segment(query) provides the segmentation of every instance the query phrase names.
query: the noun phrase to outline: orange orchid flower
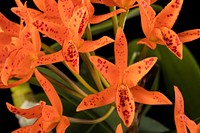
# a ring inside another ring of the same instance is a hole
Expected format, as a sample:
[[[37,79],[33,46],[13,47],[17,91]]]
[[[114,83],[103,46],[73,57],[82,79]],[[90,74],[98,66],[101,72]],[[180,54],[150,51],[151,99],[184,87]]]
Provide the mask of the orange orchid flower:
[[[135,109],[135,102],[146,104],[171,104],[171,102],[162,94],[158,92],[150,92],[141,87],[137,86],[138,81],[149,71],[156,62],[157,58],[153,57],[148,58],[136,63],[128,67],[127,64],[127,42],[124,34],[121,28],[118,29],[114,46],[115,52],[115,65],[102,58],[95,56],[90,57],[91,61],[100,73],[107,79],[111,86],[96,94],[92,94],[85,97],[77,107],[77,111],[85,110],[102,106],[109,104],[115,101],[118,113],[120,117],[123,121],[126,126],[129,127],[134,119]]]
[[[141,39],[138,43],[139,44],[144,44],[151,48],[151,49],[155,49],[157,44],[165,45],[168,49],[180,59],[182,59],[182,43],[191,41],[196,39],[200,37],[200,29],[191,30],[183,32],[184,33],[177,34],[172,30],[171,29],[175,22],[178,16],[182,6],[183,2],[183,0],[173,0],[156,16],[155,17],[155,12],[148,2],[144,0],[137,0],[139,4],[141,17],[141,21],[144,34],[145,34],[146,38]]]
[[[174,114],[174,118],[177,131],[177,133],[187,133],[187,128],[189,129],[190,133],[200,133],[200,123],[198,124],[197,124],[193,121],[188,118],[184,113],[184,100],[182,95],[180,91],[177,86],[174,86],[175,96],[175,101]]]
[[[20,84],[25,82],[30,79],[32,75],[35,68],[36,67],[40,65],[44,65],[62,61],[64,60],[61,50],[52,54],[49,54],[45,55],[41,50],[40,52],[41,46],[41,42],[40,37],[38,32],[34,27],[30,25],[25,25],[27,26],[23,27],[23,20],[21,24],[21,25],[15,23],[10,21],[6,17],[1,14],[0,15],[1,19],[0,24],[2,30],[1,35],[1,36],[5,38],[2,42],[0,50],[1,50],[0,67],[0,77],[1,79],[0,84],[0,88],[9,88]],[[16,81],[9,84],[8,80],[12,78],[16,78],[20,79]]]
[[[43,133],[47,133],[54,129],[56,126],[56,129],[57,133],[65,133],[66,128],[70,125],[70,123],[67,117],[62,115],[63,111],[63,109],[61,101],[57,93],[51,83],[44,77],[38,72],[40,71],[35,70],[35,75],[37,79],[42,87],[48,98],[52,106],[44,104],[46,103],[42,101],[41,100],[40,105],[38,105],[28,109],[21,109],[14,106],[8,103],[6,103],[7,107],[11,113],[17,114],[24,117],[28,119],[33,118],[38,118],[34,124],[20,128],[12,132],[13,133],[39,133],[39,132]]]

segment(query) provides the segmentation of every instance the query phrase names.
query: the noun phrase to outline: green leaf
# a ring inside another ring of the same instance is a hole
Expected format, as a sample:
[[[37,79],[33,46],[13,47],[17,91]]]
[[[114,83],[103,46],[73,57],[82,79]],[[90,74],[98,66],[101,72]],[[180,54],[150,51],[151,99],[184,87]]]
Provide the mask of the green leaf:
[[[169,129],[157,121],[151,118],[144,115],[142,117],[141,115],[139,130],[140,133],[160,133],[169,131]]]
[[[194,119],[200,116],[200,104],[199,100],[200,92],[200,70],[198,65],[196,61],[188,49],[184,46],[183,51],[183,58],[184,59],[180,60],[174,55],[165,47],[160,45],[158,45],[155,51],[150,51],[151,55],[155,55],[159,57],[158,62],[160,66],[161,70],[162,79],[164,80],[164,86],[168,91],[170,95],[171,98],[174,99],[174,91],[173,87],[174,85],[178,86],[184,98],[185,106],[185,111],[188,116],[192,119]]]

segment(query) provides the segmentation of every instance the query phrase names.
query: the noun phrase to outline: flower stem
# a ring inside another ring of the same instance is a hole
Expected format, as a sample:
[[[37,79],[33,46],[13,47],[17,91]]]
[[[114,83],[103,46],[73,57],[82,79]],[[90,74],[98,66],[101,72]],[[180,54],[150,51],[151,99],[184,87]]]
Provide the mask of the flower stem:
[[[101,122],[108,118],[112,113],[114,111],[115,107],[113,106],[111,106],[107,112],[106,110],[106,112],[102,117],[92,120],[88,120],[76,118],[69,117],[67,118],[71,121],[69,122],[75,123],[90,124],[100,123]]]
[[[117,32],[118,24],[118,20],[117,15],[114,15],[112,18],[113,27],[114,33],[115,35]],[[113,7],[108,7],[110,8],[110,12],[115,11],[116,10],[116,6],[111,6]]]
[[[145,45],[144,45],[139,58],[139,61],[145,58],[148,52],[149,48]]]
[[[122,12],[120,15],[119,22],[119,26],[123,28],[121,29],[124,29],[125,23],[127,16],[127,15],[129,11],[130,10],[126,10],[126,12]]]
[[[97,70],[96,71],[89,59],[89,55],[90,57],[89,53],[80,53],[80,55],[87,67],[90,72],[91,75],[94,80],[94,81],[97,86],[97,87],[99,90],[100,91],[104,90],[104,88],[102,84],[98,73]]]
[[[84,97],[88,95],[78,87],[72,80],[61,71],[56,67],[53,65],[46,65],[47,67],[53,71],[58,75],[64,80],[71,85],[74,89],[75,90],[83,96],[84,96]]]

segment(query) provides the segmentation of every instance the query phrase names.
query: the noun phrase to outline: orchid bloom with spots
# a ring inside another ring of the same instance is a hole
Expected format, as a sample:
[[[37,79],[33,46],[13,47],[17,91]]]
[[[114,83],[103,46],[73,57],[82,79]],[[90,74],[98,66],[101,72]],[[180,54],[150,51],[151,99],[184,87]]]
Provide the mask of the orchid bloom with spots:
[[[178,16],[182,6],[183,2],[183,0],[173,0],[156,16],[155,17],[155,12],[148,2],[144,0],[137,0],[139,4],[140,12],[141,16],[141,20],[143,31],[146,37],[146,38],[141,39],[138,43],[139,44],[144,44],[151,48],[151,49],[155,49],[157,44],[165,45],[168,49],[180,59],[182,59],[182,43],[188,42],[196,39],[200,37],[200,29],[190,30],[177,34],[172,30],[171,29],[175,22]]]
[[[163,104],[171,104],[171,102],[162,94],[158,92],[152,92],[148,91],[141,87],[137,86],[138,81],[151,69],[156,62],[157,58],[153,57],[147,58],[132,65],[128,67],[127,64],[127,53],[128,55],[127,46],[127,42],[124,34],[122,29],[119,27],[117,32],[114,46],[115,54],[115,65],[102,58],[95,56],[90,57],[91,61],[100,73],[107,79],[111,86],[96,94],[92,94],[85,97],[77,107],[77,111],[85,110],[102,106],[109,104],[115,101],[118,114],[123,121],[126,126],[129,127],[133,121],[135,112],[135,102],[146,104],[156,105]]]
[[[0,47],[1,52],[0,73],[1,80],[0,84],[1,88],[9,88],[20,84],[25,82],[29,80],[33,73],[35,68],[36,67],[40,65],[44,65],[62,61],[64,60],[61,51],[56,52],[52,54],[46,54],[45,56],[44,52],[40,51],[41,47],[41,42],[40,37],[38,32],[33,26],[29,25],[23,26],[23,20],[20,25],[9,20],[4,16],[0,14],[1,19],[0,24],[2,31],[0,35],[3,38],[1,42],[1,49]],[[8,83],[8,80],[12,78],[18,78],[17,82]]]
[[[189,129],[190,133],[200,133],[200,123],[198,124],[197,124],[193,121],[188,118],[184,113],[184,100],[182,95],[180,91],[177,86],[174,86],[175,98],[174,116],[175,123],[177,131],[177,133],[187,133],[187,128]]]
[[[67,117],[62,115],[63,111],[63,109],[61,101],[57,93],[51,83],[43,76],[38,72],[40,71],[35,70],[35,75],[37,79],[42,87],[48,98],[52,106],[46,104],[45,102],[41,101],[40,104],[28,109],[21,109],[14,106],[8,103],[6,104],[9,111],[15,114],[17,114],[24,117],[28,119],[35,118],[37,118],[36,122],[32,125],[26,126],[13,131],[13,133],[48,133],[56,127],[56,129],[57,133],[65,133],[66,128],[70,125],[70,123]]]

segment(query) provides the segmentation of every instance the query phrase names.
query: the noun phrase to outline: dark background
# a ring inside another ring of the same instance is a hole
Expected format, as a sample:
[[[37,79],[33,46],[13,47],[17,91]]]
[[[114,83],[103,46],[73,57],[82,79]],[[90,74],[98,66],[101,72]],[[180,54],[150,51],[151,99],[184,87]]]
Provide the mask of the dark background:
[[[179,17],[174,26],[172,29],[178,33],[187,30],[198,28],[200,28],[200,8],[198,4],[198,0],[184,0],[183,8],[182,9],[180,13]],[[5,102],[7,102],[12,103],[10,91],[8,89],[6,90],[1,89],[3,90],[0,90],[0,133],[9,133],[15,129],[18,128],[17,121],[14,116],[9,112],[7,110],[5,106]],[[141,33],[140,17],[137,17],[132,20],[126,22],[125,31],[128,40],[131,40],[131,38],[139,37],[143,37],[144,36],[142,32]],[[10,10],[11,7],[15,6],[14,0],[0,0],[0,11],[4,14],[10,19],[14,21],[19,21],[19,18],[13,14]],[[185,44],[190,50],[196,59],[199,64],[200,64],[200,39]],[[171,0],[158,0],[158,2],[156,3],[163,5],[163,6],[167,4]]]

